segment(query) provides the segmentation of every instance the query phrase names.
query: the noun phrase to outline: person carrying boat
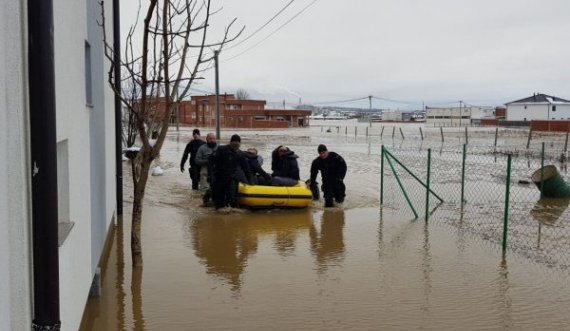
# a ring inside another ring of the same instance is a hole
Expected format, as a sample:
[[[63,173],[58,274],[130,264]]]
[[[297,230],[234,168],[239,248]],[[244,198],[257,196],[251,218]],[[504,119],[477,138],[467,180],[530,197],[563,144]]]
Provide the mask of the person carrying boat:
[[[312,161],[310,173],[310,185],[313,192],[318,190],[316,180],[317,175],[319,171],[321,172],[322,184],[321,189],[322,189],[325,201],[325,207],[334,207],[333,200],[337,203],[343,203],[345,196],[345,186],[343,181],[347,171],[347,165],[343,158],[338,154],[328,150],[326,146],[322,144],[320,144],[317,149],[319,156]]]
[[[185,164],[190,154],[190,158],[189,162],[190,166],[189,170],[192,187],[192,190],[198,190],[199,184],[200,171],[200,167],[195,162],[196,154],[200,146],[205,143],[200,137],[200,133],[199,129],[193,129],[193,139],[186,145],[180,165],[180,169],[182,173],[185,171]]]
[[[299,168],[297,160],[298,156],[286,146],[279,146],[272,154],[272,171],[273,169],[272,178],[272,185],[279,186],[293,186],[297,184],[300,178],[299,172]]]
[[[236,207],[237,203],[238,181],[251,182],[249,167],[243,153],[239,151],[241,140],[239,135],[235,134],[231,136],[230,143],[226,145],[219,146],[210,158],[210,164],[213,176],[212,181],[212,191],[214,203],[216,209],[222,208],[227,206]]]
[[[271,180],[271,176],[262,169],[263,159],[258,153],[257,149],[255,147],[251,147],[246,150],[245,156],[250,170],[250,176],[251,180],[250,184],[255,185],[270,185]]]
[[[201,145],[198,150],[196,156],[195,161],[197,165],[201,167],[200,174],[200,188],[205,190],[203,197],[203,202],[205,206],[209,204],[210,198],[212,194],[211,187],[211,174],[212,170],[209,164],[209,159],[212,154],[216,151],[218,146],[216,140],[216,135],[213,133],[208,133],[206,137],[206,144]]]

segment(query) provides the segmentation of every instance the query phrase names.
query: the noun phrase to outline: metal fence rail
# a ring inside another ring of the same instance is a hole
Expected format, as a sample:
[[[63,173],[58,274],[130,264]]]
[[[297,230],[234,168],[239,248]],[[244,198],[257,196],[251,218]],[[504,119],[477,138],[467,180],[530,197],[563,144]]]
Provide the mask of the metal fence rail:
[[[532,144],[528,150],[520,138],[518,144],[477,146],[459,145],[441,146],[437,148],[407,147],[403,149],[394,144],[389,148],[382,147],[383,158],[391,161],[392,167],[384,166],[382,170],[381,201],[383,208],[411,210],[410,217],[433,222],[443,222],[501,247],[541,263],[570,270],[570,212],[567,208],[570,202],[570,197],[543,197],[540,189],[548,183],[540,169],[545,165],[555,165],[561,180],[555,185],[565,185],[570,182],[566,164],[566,146],[562,150],[560,144],[546,143]],[[531,175],[538,170],[538,184],[533,183]]]

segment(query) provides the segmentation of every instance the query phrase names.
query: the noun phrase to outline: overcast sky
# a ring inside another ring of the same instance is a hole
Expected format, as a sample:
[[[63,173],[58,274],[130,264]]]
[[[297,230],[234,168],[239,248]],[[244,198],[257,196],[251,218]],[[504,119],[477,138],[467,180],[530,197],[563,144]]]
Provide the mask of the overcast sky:
[[[420,109],[423,105],[453,105],[461,100],[468,104],[495,106],[540,92],[570,99],[570,0],[293,0],[213,0],[215,7],[223,9],[212,21],[213,28],[223,28],[233,17],[237,18],[236,29],[245,25],[245,31],[235,44],[251,35],[285,7],[284,11],[268,25],[243,42],[222,51],[220,65],[220,92],[234,93],[239,87],[247,90],[252,97],[275,102],[299,103],[320,103],[374,96],[403,102],[397,103],[374,99],[373,108]],[[207,91],[215,91],[212,70],[195,88]],[[122,5],[123,27],[131,17],[132,8],[126,3]],[[342,102],[339,106],[368,107],[368,99],[357,102]]]

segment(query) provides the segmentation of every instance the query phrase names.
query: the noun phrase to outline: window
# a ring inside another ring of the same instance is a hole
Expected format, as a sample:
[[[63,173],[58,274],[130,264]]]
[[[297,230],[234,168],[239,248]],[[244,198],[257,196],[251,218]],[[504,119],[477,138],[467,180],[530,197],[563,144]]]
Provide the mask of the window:
[[[91,57],[91,50],[89,42],[85,41],[85,52],[84,56],[85,56],[84,62],[85,68],[85,84],[86,102],[87,106],[92,106],[93,99],[92,98],[92,80]]]
[[[556,106],[554,105],[553,104],[552,109],[553,112],[556,111]]]
[[[62,245],[73,227],[74,223],[70,221],[70,206],[69,172],[68,149],[68,140],[64,140],[57,143],[57,179],[58,201],[58,246]]]

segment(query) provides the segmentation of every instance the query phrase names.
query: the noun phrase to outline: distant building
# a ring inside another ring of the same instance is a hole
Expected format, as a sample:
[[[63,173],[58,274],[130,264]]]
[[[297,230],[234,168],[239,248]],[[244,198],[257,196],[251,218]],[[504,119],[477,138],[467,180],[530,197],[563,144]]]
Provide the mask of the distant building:
[[[553,120],[566,120],[570,119],[570,101],[556,97],[543,94],[534,94],[534,95],[526,98],[506,103],[506,121],[521,121],[544,120],[548,121]]]
[[[494,109],[491,107],[468,106],[464,107],[426,107],[426,122],[428,125],[441,126],[465,126],[470,125],[472,121],[480,121],[481,119],[494,117],[493,113]]]
[[[266,100],[254,100],[238,99],[232,94],[219,95],[220,105],[220,127],[229,128],[272,128],[303,127],[308,126],[311,110],[301,109],[265,109]],[[181,101],[179,108],[180,124],[192,126],[197,126],[212,127],[216,126],[216,95],[206,95],[204,96],[192,96],[190,101]],[[171,121],[176,122],[175,114]]]

